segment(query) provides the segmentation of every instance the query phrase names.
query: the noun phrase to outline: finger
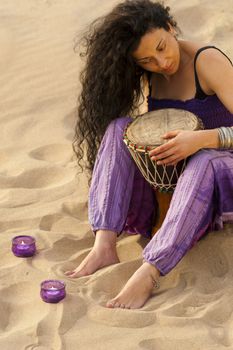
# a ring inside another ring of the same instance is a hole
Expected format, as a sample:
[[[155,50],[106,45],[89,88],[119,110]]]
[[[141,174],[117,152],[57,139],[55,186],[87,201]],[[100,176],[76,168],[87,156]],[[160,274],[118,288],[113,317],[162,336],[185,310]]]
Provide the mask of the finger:
[[[178,165],[176,164],[182,160],[181,158],[178,158],[166,164],[166,166],[173,166]],[[158,162],[157,163],[158,165]]]
[[[173,138],[177,136],[179,134],[180,130],[172,130],[174,131],[170,131],[166,133],[161,137],[165,139],[169,138]]]
[[[171,156],[170,156],[166,158],[159,161],[157,161],[157,165],[167,165],[177,160],[177,156],[175,155]]]
[[[157,161],[162,160],[173,155],[174,155],[174,150],[169,150],[171,151],[164,152],[156,156],[151,157],[151,158],[153,161]]]
[[[166,164],[166,166],[173,166],[177,165],[177,162],[173,162]]]
[[[171,142],[169,142],[165,144],[157,147],[149,152],[149,156],[151,156],[149,157],[159,155],[160,158],[162,158],[162,153],[165,152],[169,151],[173,146],[174,148],[174,144]]]

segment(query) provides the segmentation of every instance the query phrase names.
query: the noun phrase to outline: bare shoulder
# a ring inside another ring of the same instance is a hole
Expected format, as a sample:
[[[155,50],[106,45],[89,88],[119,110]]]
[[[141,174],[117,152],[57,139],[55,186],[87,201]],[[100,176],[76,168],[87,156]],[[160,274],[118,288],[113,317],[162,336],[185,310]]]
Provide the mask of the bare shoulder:
[[[205,91],[211,91],[216,94],[229,111],[233,112],[233,102],[232,98],[233,84],[233,66],[229,59],[221,52],[218,50],[213,48],[209,48],[209,49],[202,51],[198,57],[196,67],[199,79],[201,86],[205,87]]]
[[[233,67],[230,61],[222,52],[215,48],[209,48],[204,50],[198,55],[196,63],[196,67],[198,75],[200,79],[204,79],[208,84],[217,83],[219,80],[219,78],[230,76],[232,79],[233,73]]]
[[[219,49],[215,48],[209,48],[200,52],[197,58],[197,63],[196,61],[197,68],[201,68],[203,66],[209,66],[210,68],[216,66],[216,65],[232,67],[232,65],[229,59],[231,59],[229,56],[229,58],[224,55],[226,55],[223,50],[220,51]]]

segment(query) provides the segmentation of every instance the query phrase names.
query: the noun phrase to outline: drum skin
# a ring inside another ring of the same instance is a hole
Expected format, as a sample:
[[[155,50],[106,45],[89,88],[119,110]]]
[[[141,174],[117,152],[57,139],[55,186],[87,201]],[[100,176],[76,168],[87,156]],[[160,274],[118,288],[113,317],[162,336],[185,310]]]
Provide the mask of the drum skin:
[[[160,137],[168,131],[177,130],[191,130],[193,131],[203,129],[202,121],[192,113],[184,110],[168,108],[149,112],[139,116],[129,123],[125,130],[123,139],[127,146],[132,156],[144,177],[155,189],[166,192],[173,192],[177,183],[179,177],[184,169],[188,159],[185,159],[179,162],[174,166],[159,165],[149,157],[148,151],[168,142]]]

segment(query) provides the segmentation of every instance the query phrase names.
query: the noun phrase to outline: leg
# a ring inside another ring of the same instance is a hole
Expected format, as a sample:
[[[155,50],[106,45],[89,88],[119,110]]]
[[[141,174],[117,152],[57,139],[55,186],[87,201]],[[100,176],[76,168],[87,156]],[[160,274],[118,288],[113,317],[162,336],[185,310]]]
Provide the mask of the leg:
[[[117,233],[112,231],[106,231],[100,230],[96,232],[96,236],[94,245],[91,251],[77,268],[71,271],[66,271],[65,274],[66,275],[73,278],[76,277],[80,277],[84,276],[89,275],[102,268],[114,264],[119,263],[119,259],[117,255],[116,248],[116,243]]]
[[[89,193],[89,219],[93,232],[100,230],[109,230],[117,232],[119,236],[123,229],[129,233],[138,233],[149,237],[151,228],[155,205],[154,193],[151,187],[142,176],[131,156],[129,151],[123,141],[123,133],[126,126],[131,119],[124,117],[113,121],[109,126],[101,144],[98,154],[93,173],[92,181]]]
[[[135,272],[121,292],[112,300],[107,303],[107,307],[116,307],[139,308],[144,305],[147,300],[151,295],[152,289],[148,281],[149,277],[158,278],[160,274],[164,275],[169,272],[208,229],[213,227],[214,217],[220,206],[223,210],[223,205],[217,206],[217,195],[219,194],[222,203],[227,203],[224,208],[228,211],[231,210],[233,215],[233,156],[228,152],[223,153],[213,150],[204,150],[194,155],[190,160],[184,172],[180,178],[173,196],[170,207],[162,226],[143,251],[144,264]]]
[[[216,228],[215,222],[217,214],[219,216],[225,212],[233,211],[233,200],[232,196],[233,186],[233,155],[228,152],[223,152],[215,150],[203,150],[192,156],[184,172],[180,177],[172,199],[171,204],[165,219],[161,228],[149,243],[144,250],[143,255],[144,260],[153,265],[159,270],[162,275],[167,274],[181,259],[192,246],[208,231]]]
[[[151,228],[154,209],[154,200],[153,191],[150,186],[144,179],[138,170],[126,146],[123,141],[123,132],[126,125],[132,119],[125,117],[113,121],[109,126],[102,141],[97,157],[93,173],[92,181],[89,193],[89,219],[93,231],[96,236],[96,240],[93,249],[79,266],[74,270],[65,272],[70,277],[78,277],[88,275],[105,266],[119,262],[119,259],[116,252],[116,236],[120,234],[125,228],[126,232],[148,234]]]
[[[151,295],[154,288],[157,283],[160,273],[154,266],[146,262],[144,262],[140,268],[135,272],[118,295],[113,299],[107,302],[106,306],[110,308],[118,308],[137,309],[142,307]]]

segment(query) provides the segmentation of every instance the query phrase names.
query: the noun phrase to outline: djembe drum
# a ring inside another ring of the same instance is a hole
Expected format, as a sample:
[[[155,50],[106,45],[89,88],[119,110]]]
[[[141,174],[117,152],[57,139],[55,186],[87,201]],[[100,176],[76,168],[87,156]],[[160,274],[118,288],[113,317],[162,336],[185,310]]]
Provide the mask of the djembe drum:
[[[204,128],[201,120],[192,113],[184,110],[169,108],[145,113],[137,117],[125,127],[123,139],[127,146],[133,158],[145,179],[152,185],[155,191],[156,199],[158,206],[155,217],[155,224],[152,230],[152,236],[156,233],[161,226],[164,219],[169,208],[170,202],[179,177],[184,170],[188,160],[188,158],[178,162],[175,166],[167,165],[159,165],[154,161],[152,161],[149,155],[149,151],[167,142],[166,140],[160,139],[162,135],[169,131],[176,130],[198,130]]]

